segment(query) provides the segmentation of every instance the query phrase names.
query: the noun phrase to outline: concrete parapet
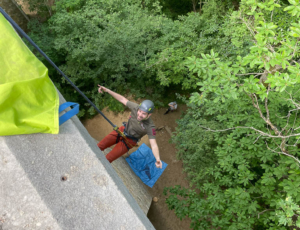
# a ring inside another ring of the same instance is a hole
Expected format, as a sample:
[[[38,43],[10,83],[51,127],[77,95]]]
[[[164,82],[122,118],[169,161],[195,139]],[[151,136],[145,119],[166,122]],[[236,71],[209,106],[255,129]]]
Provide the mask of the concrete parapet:
[[[143,210],[146,216],[150,208],[152,202],[152,198],[148,191],[146,190],[145,186],[139,177],[137,177],[135,173],[132,170],[126,161],[124,157],[121,157],[116,160],[112,162],[112,165],[115,170],[133,197],[137,202],[142,210]],[[111,149],[107,148],[109,149],[104,150],[105,155],[109,152],[110,152]]]
[[[51,230],[62,229],[88,229],[92,230],[101,229],[124,230],[141,229],[155,229],[123,183],[112,166],[107,160],[76,116],[59,127],[61,132],[57,135],[45,134],[21,135],[0,137],[0,229],[4,230],[25,229],[47,229]]]

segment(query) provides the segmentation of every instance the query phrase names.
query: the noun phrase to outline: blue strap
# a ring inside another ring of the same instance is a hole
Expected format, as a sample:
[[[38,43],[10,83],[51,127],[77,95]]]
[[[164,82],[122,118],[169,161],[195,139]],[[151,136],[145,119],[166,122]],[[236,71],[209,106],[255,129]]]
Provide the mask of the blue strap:
[[[59,118],[59,125],[61,125],[62,124],[75,115],[78,114],[79,110],[79,104],[77,103],[71,102],[67,102],[65,103],[60,105],[59,108],[59,113],[60,113],[65,110],[65,109],[69,107],[73,107],[73,108],[61,116]]]

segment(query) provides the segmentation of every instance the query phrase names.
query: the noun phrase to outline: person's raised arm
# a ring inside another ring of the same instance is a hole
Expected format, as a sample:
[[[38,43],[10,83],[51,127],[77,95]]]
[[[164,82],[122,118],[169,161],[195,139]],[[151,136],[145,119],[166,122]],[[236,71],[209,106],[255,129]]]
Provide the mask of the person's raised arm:
[[[99,89],[98,90],[99,93],[107,92],[108,93],[112,96],[117,100],[126,106],[126,105],[128,101],[128,99],[121,95],[103,86],[99,85],[98,84]]]
[[[155,164],[157,168],[162,168],[162,163],[160,159],[159,151],[158,146],[156,140],[157,139],[149,139],[149,140],[153,154],[156,160],[156,163]]]

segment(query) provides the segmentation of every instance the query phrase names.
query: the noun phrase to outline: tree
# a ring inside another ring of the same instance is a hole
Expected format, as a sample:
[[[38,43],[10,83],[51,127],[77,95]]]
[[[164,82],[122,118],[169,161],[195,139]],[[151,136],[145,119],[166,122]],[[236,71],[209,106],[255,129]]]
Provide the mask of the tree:
[[[160,39],[165,25],[172,23],[172,21],[161,15],[159,6],[156,2],[145,1],[143,6],[140,1],[129,0],[125,1],[107,1],[102,0],[76,1],[63,0],[56,2],[55,6],[56,12],[48,21],[41,26],[43,28],[43,34],[39,33],[37,29],[32,30],[33,37],[38,38],[42,49],[48,51],[56,53],[59,57],[63,56],[57,64],[83,92],[101,108],[108,105],[114,110],[122,110],[123,106],[115,103],[110,97],[99,97],[96,88],[98,84],[103,84],[107,87],[120,93],[127,93],[128,91],[137,97],[149,97],[155,101],[158,106],[162,105],[160,93],[164,91],[164,86],[155,87],[156,83],[155,75],[146,68],[149,59],[164,47],[164,41]],[[70,88],[60,76],[52,76],[58,88],[67,99],[71,98],[85,105],[79,95]],[[53,38],[50,43],[45,42],[47,37]],[[93,108],[89,108],[89,113],[94,114]],[[80,115],[82,115],[87,112],[83,108]],[[34,28],[39,28],[39,25],[33,25]]]
[[[299,208],[300,195],[299,190],[300,183],[299,174],[299,131],[300,123],[298,119],[300,82],[299,52],[300,26],[298,19],[300,12],[299,1],[289,0],[290,5],[286,6],[272,0],[262,1],[249,1],[243,0],[238,11],[232,12],[231,18],[232,22],[240,21],[241,25],[247,28],[252,37],[253,43],[248,54],[244,56],[238,56],[234,59],[228,60],[221,59],[213,50],[208,54],[201,54],[201,58],[195,56],[190,58],[185,62],[189,69],[197,78],[200,91],[191,97],[191,102],[194,107],[184,119],[188,124],[187,117],[194,117],[193,126],[198,128],[198,132],[204,132],[213,135],[214,146],[207,149],[209,154],[216,157],[216,163],[203,164],[200,171],[190,158],[191,153],[186,147],[185,140],[181,137],[184,127],[179,123],[178,135],[174,140],[187,167],[188,172],[201,180],[193,180],[194,185],[200,192],[179,187],[169,188],[164,192],[172,194],[166,199],[169,206],[181,218],[188,215],[192,220],[192,228],[197,229],[207,229],[211,227],[226,229],[289,229],[289,225],[300,227]],[[186,138],[192,137],[196,133],[185,130]],[[193,157],[201,160],[205,157],[201,155]],[[203,146],[205,142],[199,141],[199,147]]]
[[[109,105],[112,110],[123,110],[122,106],[115,103],[110,97],[99,97],[95,88],[100,83],[120,93],[129,93],[139,98],[144,97],[152,98],[157,106],[167,103],[164,98],[169,85],[160,85],[159,73],[155,65],[161,61],[161,56],[157,55],[169,45],[174,47],[184,38],[189,43],[193,42],[196,36],[197,18],[191,19],[195,22],[185,29],[187,23],[170,20],[162,14],[160,5],[156,1],[150,0],[141,2],[136,0],[116,1],[93,0],[85,1],[75,1],[63,0],[56,2],[54,15],[46,22],[41,25],[31,22],[32,31],[31,35],[37,42],[43,50],[48,51],[50,56],[58,61],[59,66],[99,108]],[[79,96],[70,88],[61,77],[52,75],[57,87],[66,98],[82,102]],[[80,115],[87,113],[86,108],[81,110]],[[94,114],[92,107],[88,112]]]
[[[41,24],[34,21],[30,22],[31,34],[34,40],[80,88],[100,108],[109,105],[112,110],[123,110],[122,106],[114,102],[110,97],[98,97],[96,90],[90,90],[100,83],[121,93],[129,93],[138,97],[148,97],[155,101],[156,105],[160,106],[167,103],[170,90],[175,88],[178,93],[181,87],[185,90],[192,86],[197,87],[196,78],[193,73],[189,73],[184,61],[186,57],[209,50],[213,47],[223,50],[224,57],[230,57],[244,49],[244,43],[232,46],[230,40],[230,32],[221,28],[229,27],[229,23],[223,23],[222,15],[226,13],[226,9],[232,9],[233,5],[226,1],[212,0],[205,4],[202,14],[192,13],[187,16],[183,16],[178,20],[173,21],[164,16],[161,12],[161,6],[155,0],[139,1],[134,0],[118,1],[109,1],[99,0],[79,1],[60,0],[53,7],[55,13],[48,21]],[[77,101],[82,103],[80,116],[88,113],[93,115],[95,110],[87,108],[79,95],[58,75],[50,68],[51,76],[57,87],[68,100]],[[244,40],[247,44],[247,39],[239,39],[246,34],[241,30],[235,40]],[[201,38],[198,42],[199,34],[202,34]]]
[[[201,14],[197,13],[190,13],[186,16],[179,17],[178,21],[174,21],[174,29],[176,29],[176,33],[165,34],[165,40],[170,41],[169,37],[173,37],[173,42],[160,52],[156,54],[156,57],[151,59],[151,67],[157,74],[157,76],[162,85],[168,86],[174,84],[182,85],[183,89],[197,88],[198,76],[186,67],[186,57],[199,56],[203,53],[209,52],[212,49],[219,51],[221,60],[230,60],[234,58],[238,55],[246,55],[245,51],[253,44],[246,26],[240,26],[240,21],[231,18],[230,14],[236,6],[230,1],[226,1],[212,0],[205,3]],[[179,39],[174,39],[175,37]]]

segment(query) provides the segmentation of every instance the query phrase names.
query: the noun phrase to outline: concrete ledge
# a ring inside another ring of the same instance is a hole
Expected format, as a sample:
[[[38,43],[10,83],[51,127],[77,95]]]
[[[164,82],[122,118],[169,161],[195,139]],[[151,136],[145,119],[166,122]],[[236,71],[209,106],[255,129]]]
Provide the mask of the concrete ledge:
[[[146,216],[150,208],[152,202],[152,198],[150,194],[146,189],[145,186],[138,176],[137,177],[130,167],[126,161],[124,157],[120,157],[111,164],[116,172],[123,182],[124,184],[138,204],[143,211]],[[108,149],[104,150],[104,155],[108,154],[111,150],[109,147]]]
[[[150,222],[108,161],[107,161],[77,117],[73,118],[62,125],[58,135],[44,134],[22,135],[0,137],[0,229],[4,230],[25,229],[89,229],[93,230],[98,229],[127,230],[138,229],[155,229]],[[60,180],[64,175],[66,180]]]

